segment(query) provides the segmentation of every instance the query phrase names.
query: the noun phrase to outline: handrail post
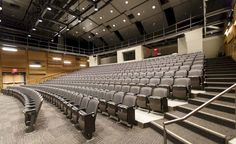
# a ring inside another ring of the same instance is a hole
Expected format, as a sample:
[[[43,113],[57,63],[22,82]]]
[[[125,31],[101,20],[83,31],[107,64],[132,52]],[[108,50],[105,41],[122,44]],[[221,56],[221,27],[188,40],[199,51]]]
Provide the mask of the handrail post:
[[[164,122],[163,123],[163,132],[164,144],[167,144],[167,135],[166,128]]]

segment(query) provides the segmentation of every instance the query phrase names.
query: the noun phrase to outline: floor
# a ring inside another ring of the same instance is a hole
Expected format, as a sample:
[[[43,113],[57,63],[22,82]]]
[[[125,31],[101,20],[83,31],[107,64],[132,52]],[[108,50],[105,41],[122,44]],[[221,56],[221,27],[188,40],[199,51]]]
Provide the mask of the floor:
[[[150,128],[141,129],[137,126],[134,126],[133,129],[128,128],[124,125],[120,124],[109,118],[100,114],[97,115],[96,126],[96,132],[94,133],[94,137],[90,140],[86,140],[83,136],[80,131],[75,128],[70,122],[56,107],[45,101],[44,102],[40,111],[35,131],[31,133],[25,133],[24,116],[22,112],[23,108],[22,104],[16,99],[12,97],[0,95],[0,114],[1,112],[0,121],[0,144],[67,144],[81,144],[85,143],[92,144],[152,144],[162,144],[163,139],[162,136]]]

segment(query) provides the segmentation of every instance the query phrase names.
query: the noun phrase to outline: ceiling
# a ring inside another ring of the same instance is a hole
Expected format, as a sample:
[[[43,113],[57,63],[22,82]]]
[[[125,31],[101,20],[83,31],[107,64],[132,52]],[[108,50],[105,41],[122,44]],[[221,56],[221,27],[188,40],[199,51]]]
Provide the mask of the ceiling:
[[[61,35],[69,39],[76,39],[81,38],[87,41],[91,41],[98,47],[105,45],[113,45],[114,43],[118,43],[153,32],[193,16],[202,15],[203,11],[202,0],[2,0],[1,4],[3,9],[0,13],[1,21],[0,25],[26,31],[33,35],[35,34],[51,38],[55,38]],[[230,7],[232,0],[207,0],[207,12],[209,12],[226,7]],[[98,11],[94,10],[97,6]]]

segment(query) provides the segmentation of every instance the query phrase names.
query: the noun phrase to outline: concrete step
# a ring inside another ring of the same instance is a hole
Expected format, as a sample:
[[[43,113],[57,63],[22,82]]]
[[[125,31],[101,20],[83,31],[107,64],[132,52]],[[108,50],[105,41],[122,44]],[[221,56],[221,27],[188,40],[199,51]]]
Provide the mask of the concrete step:
[[[223,101],[215,100],[215,101],[211,103],[206,107],[213,109],[217,109],[218,111],[227,112],[225,113],[235,114],[235,103],[232,103]],[[197,105],[201,105],[208,101],[210,99],[198,97],[196,98],[190,99],[188,100],[189,104]]]
[[[194,116],[192,116],[181,122],[181,126],[184,125],[185,125],[185,127],[197,133],[200,133],[207,136],[210,139],[216,141],[220,143],[224,143],[229,140],[233,138],[235,135],[235,130],[234,128],[230,128],[225,126],[214,123],[211,123],[213,122]],[[178,111],[173,111],[165,114],[165,118],[168,119],[175,119],[184,117],[186,114],[182,112]]]
[[[229,87],[235,83],[236,82],[209,82],[205,81],[205,83],[204,81],[205,87]]]
[[[218,98],[217,100],[222,101],[230,102],[231,103],[235,103],[236,98],[235,95],[236,94],[228,93],[226,94],[225,94]],[[214,97],[218,94],[220,93],[217,92],[204,92],[206,93],[201,93],[197,94],[197,97],[200,97],[210,99]]]
[[[215,92],[221,92],[227,89],[229,87],[217,87],[213,86],[215,87],[211,86],[213,87],[207,87],[203,88],[206,90],[204,91]],[[235,93],[235,90],[233,89],[228,92],[230,93]]]
[[[228,78],[230,77],[223,78],[217,77],[219,78],[205,78],[205,81],[208,82],[235,82],[236,84],[236,78]]]
[[[227,77],[232,78],[236,78],[236,73],[229,73],[227,74],[205,74],[205,77],[208,78],[213,78],[222,77],[223,78]]]
[[[213,109],[205,107],[195,114],[194,115],[194,116],[205,119],[214,123],[226,126],[231,128],[235,128],[235,115],[233,114],[227,113],[220,111],[216,110],[218,109]],[[199,107],[199,105],[187,104],[185,105],[184,105],[176,107],[176,110],[180,111],[186,114],[187,114],[192,111]]]

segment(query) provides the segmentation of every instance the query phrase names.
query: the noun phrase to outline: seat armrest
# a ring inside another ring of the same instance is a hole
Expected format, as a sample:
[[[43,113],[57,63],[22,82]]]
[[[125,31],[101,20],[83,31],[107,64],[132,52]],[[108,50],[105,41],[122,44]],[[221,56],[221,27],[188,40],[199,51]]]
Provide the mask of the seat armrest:
[[[173,85],[173,87],[177,87],[186,88],[188,87],[185,85]]]
[[[147,95],[139,94],[138,93],[137,97],[149,97]]]

